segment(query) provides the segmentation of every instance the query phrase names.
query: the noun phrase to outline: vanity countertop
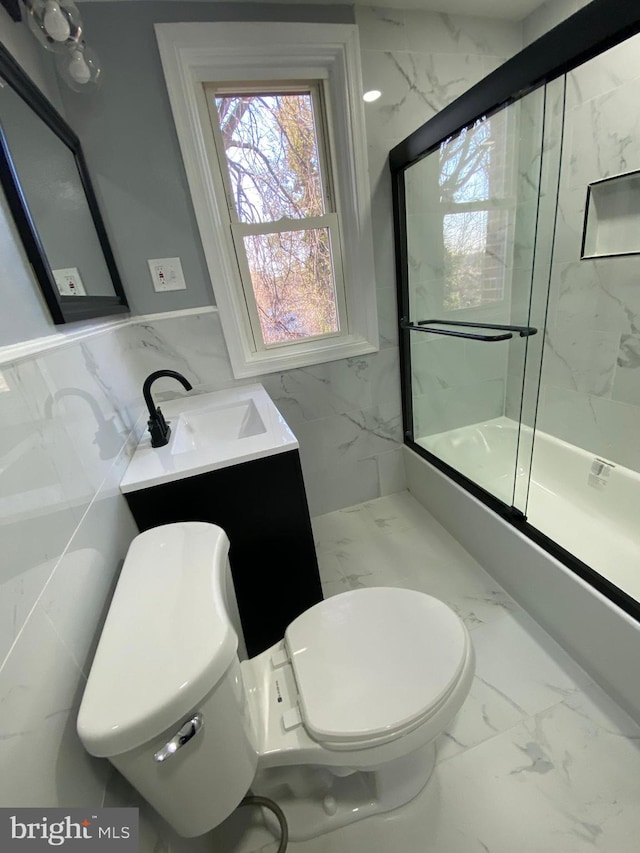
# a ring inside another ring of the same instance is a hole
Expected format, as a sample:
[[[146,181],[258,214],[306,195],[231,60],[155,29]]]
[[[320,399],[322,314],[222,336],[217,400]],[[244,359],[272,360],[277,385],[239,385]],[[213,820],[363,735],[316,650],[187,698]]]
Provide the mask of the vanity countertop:
[[[121,492],[125,493],[139,490],[296,449],[300,445],[291,430],[261,384],[256,384],[203,394],[191,394],[159,404],[164,416],[171,424],[171,435],[167,446],[152,448],[149,432],[145,432],[132,457],[120,485]]]

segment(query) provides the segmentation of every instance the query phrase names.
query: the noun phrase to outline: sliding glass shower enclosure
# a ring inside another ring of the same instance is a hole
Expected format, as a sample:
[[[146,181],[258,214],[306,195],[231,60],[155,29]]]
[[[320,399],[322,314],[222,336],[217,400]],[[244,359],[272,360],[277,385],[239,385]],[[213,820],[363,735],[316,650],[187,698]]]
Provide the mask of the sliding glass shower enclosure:
[[[412,449],[445,472],[639,619],[640,613],[640,525],[635,508],[640,502],[640,110],[640,18],[624,1],[596,0],[495,72],[396,147],[389,156],[394,183],[398,292],[405,440]]]

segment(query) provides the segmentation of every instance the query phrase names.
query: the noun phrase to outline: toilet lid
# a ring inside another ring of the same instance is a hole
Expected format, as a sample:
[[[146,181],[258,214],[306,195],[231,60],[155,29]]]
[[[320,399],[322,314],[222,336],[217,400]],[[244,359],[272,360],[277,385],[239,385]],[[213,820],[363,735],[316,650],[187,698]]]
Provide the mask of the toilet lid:
[[[418,724],[436,710],[457,683],[468,654],[468,634],[461,620],[447,605],[428,595],[411,590],[391,588],[370,588],[346,592],[319,603],[293,621],[286,630],[285,641],[298,686],[300,709],[306,729],[315,740],[338,745],[386,742]]]

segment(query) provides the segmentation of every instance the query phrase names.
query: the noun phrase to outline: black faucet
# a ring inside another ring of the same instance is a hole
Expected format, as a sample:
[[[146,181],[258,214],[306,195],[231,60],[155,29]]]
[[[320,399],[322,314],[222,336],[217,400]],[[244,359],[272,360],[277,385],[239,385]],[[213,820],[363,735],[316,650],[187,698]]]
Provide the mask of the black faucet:
[[[161,377],[170,377],[179,381],[184,387],[188,391],[192,390],[192,386],[186,378],[176,371],[170,370],[161,370],[151,373],[145,380],[143,386],[143,395],[149,411],[150,416],[148,422],[148,428],[151,435],[151,443],[152,447],[159,447],[168,444],[169,439],[171,432],[170,425],[165,419],[159,407],[155,408],[151,393],[151,387],[154,381]]]

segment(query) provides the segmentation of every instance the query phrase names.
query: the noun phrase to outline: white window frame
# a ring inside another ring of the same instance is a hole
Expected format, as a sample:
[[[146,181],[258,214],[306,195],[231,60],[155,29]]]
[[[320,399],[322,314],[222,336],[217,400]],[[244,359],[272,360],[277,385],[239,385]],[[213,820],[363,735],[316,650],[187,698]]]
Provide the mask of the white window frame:
[[[172,110],[208,268],[234,375],[242,378],[371,353],[379,349],[369,190],[358,33],[356,25],[332,24],[236,23],[155,24],[155,29]],[[261,349],[256,348],[230,232],[225,191],[217,158],[203,83],[267,83],[305,80],[323,81],[328,97],[328,134],[334,168],[336,203],[340,221],[348,330],[345,335],[325,337]]]
[[[337,213],[338,197],[334,189],[336,182],[333,172],[325,107],[326,97],[323,88],[324,81],[307,81],[302,83],[236,85],[204,84],[217,154],[217,160],[227,200],[228,221],[253,335],[255,349],[260,350],[288,346],[295,346],[300,343],[300,339],[267,343],[264,340],[247,257],[243,242],[245,236],[321,228],[329,231],[336,313],[339,327],[336,332],[315,336],[305,336],[304,341],[343,337],[348,334],[348,319],[345,296],[342,254],[342,242],[339,217]],[[313,105],[315,139],[320,167],[319,174],[322,184],[322,193],[325,212],[319,216],[294,219],[284,217],[276,221],[266,221],[262,223],[247,223],[239,220],[232,191],[229,171],[215,100],[216,95],[252,93],[278,94],[283,92],[309,94]]]

